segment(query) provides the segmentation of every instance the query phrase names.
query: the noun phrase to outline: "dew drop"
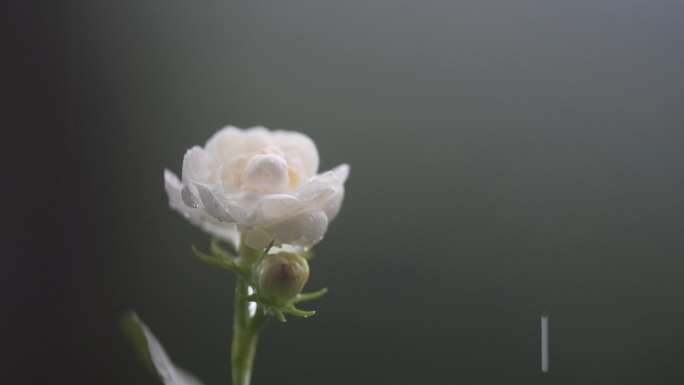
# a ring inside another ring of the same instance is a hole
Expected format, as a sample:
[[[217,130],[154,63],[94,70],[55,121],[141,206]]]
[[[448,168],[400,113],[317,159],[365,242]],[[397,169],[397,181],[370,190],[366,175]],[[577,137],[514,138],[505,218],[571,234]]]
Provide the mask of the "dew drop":
[[[188,188],[185,184],[182,188],[181,193],[181,197],[184,203],[189,207],[193,208],[197,208],[198,206],[198,202],[190,192]]]

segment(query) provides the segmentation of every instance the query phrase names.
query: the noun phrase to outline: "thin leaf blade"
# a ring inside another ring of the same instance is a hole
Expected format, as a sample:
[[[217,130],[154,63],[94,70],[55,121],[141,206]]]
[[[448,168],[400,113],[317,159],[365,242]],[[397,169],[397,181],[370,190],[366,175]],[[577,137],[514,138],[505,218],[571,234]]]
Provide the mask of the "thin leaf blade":
[[[137,348],[143,360],[146,364],[161,380],[166,385],[203,385],[202,382],[190,373],[178,367],[173,363],[161,344],[150,330],[133,311],[121,318],[121,323],[122,331]]]

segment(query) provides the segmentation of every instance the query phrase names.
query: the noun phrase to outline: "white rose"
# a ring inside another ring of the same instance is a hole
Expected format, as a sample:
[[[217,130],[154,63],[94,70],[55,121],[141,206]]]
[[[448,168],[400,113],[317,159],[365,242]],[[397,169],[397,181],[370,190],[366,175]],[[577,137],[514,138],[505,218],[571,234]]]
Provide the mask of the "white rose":
[[[338,214],[344,195],[344,184],[350,168],[343,164],[328,172],[317,174],[319,159],[316,147],[310,138],[300,133],[285,131],[270,131],[262,127],[243,130],[228,125],[209,139],[204,148],[196,146],[187,151],[182,165],[182,182],[170,170],[165,170],[165,186],[171,206],[195,224],[237,247],[240,241],[240,232],[247,246],[258,249],[266,248],[272,240],[276,246],[288,245],[302,247],[310,246],[321,240],[327,229],[328,223]]]

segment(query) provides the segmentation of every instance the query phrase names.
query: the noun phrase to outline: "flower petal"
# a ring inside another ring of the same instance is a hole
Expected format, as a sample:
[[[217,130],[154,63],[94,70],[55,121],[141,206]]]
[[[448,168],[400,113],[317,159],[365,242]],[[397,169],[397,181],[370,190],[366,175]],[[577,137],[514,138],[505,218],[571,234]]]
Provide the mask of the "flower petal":
[[[344,184],[345,183],[347,178],[348,178],[350,168],[348,164],[342,164],[331,170],[334,174],[340,184]]]
[[[327,201],[323,208],[324,211],[329,221],[331,221],[336,217],[339,212],[341,208],[344,197],[345,192],[343,186]]]
[[[176,175],[168,170],[164,170],[165,187],[169,200],[170,207],[179,212],[192,223],[199,226],[205,231],[216,236],[232,245],[237,249],[239,247],[240,237],[236,224],[232,223],[221,222],[207,213],[202,208],[191,208],[184,203],[181,197],[182,184]]]
[[[236,221],[219,202],[215,197],[212,191],[208,187],[203,185],[198,184],[194,186],[197,190],[203,208],[206,213],[220,221],[224,222],[235,223]]]
[[[307,136],[298,132],[277,130],[272,133],[272,142],[282,150],[286,159],[291,163],[296,160],[297,165],[304,173],[303,179],[306,180],[316,175],[319,165],[319,155],[314,142]]]
[[[346,164],[341,164],[331,171],[339,184],[333,197],[331,197],[325,205],[324,210],[330,222],[336,217],[340,210],[345,193],[344,183],[348,177],[349,173],[349,166]]]
[[[297,215],[293,216],[264,228],[278,243],[299,246],[310,246],[320,241],[327,230],[328,220],[325,214],[320,211],[308,211]]]
[[[259,154],[250,158],[247,162],[241,176],[244,186],[251,189],[260,190],[271,193],[284,191],[288,183],[288,164],[284,158],[275,154]]]
[[[273,220],[282,218],[289,214],[298,211],[302,206],[302,202],[294,196],[286,194],[272,194],[261,197],[261,205],[260,220],[264,222],[268,222]]]
[[[345,163],[332,170],[316,176],[313,180],[293,192],[293,195],[297,197],[309,207],[317,207],[322,209],[327,206],[329,202],[337,202],[333,205],[339,210],[339,205],[344,195],[344,187],[343,182],[347,177],[349,172],[349,168]],[[334,209],[330,208],[331,213],[335,214],[337,213]]]
[[[183,162],[182,173],[183,182],[187,183],[191,182],[201,184],[214,183],[217,177],[217,173],[220,171],[221,165],[218,158],[211,153],[198,146],[195,146],[186,152]]]
[[[249,230],[244,228],[242,231],[244,235],[244,241],[249,247],[260,250],[266,248],[273,241],[273,237],[265,231],[261,229],[255,229]]]

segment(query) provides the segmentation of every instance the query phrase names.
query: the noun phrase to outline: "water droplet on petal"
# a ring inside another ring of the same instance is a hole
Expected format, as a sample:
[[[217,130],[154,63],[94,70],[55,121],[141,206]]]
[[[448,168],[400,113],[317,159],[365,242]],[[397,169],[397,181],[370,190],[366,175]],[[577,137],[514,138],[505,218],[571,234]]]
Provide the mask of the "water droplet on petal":
[[[189,207],[193,208],[197,208],[198,207],[198,203],[196,199],[194,197],[189,190],[188,186],[184,185],[182,188],[181,193],[181,197],[184,203]]]

